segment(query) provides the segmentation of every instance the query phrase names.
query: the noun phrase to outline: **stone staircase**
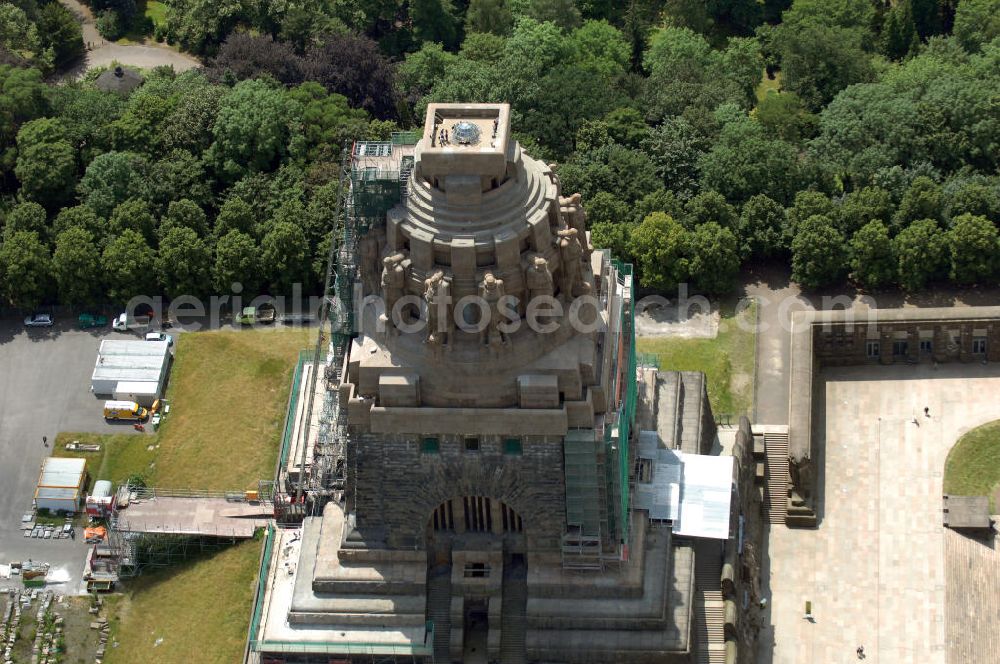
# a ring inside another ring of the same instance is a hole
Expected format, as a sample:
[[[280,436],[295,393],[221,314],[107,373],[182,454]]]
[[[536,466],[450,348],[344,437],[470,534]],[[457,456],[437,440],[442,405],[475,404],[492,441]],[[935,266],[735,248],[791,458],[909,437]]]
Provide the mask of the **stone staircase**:
[[[434,653],[435,661],[443,663],[450,661],[450,655],[451,619],[450,615],[451,595],[451,566],[445,565],[439,565],[428,570],[427,583],[427,618],[434,623]]]
[[[788,439],[788,432],[767,432],[764,437],[765,441],[768,505],[769,522],[773,524],[782,524],[786,523],[789,480]]]
[[[694,628],[695,632],[696,646],[694,661],[698,664],[725,664],[725,628],[724,602],[721,587],[721,562],[716,551],[711,551],[709,547],[698,546],[696,552],[695,577]]]
[[[521,563],[510,563],[505,565],[502,586],[502,596],[500,660],[501,664],[526,664],[526,640],[527,571],[525,564]]]

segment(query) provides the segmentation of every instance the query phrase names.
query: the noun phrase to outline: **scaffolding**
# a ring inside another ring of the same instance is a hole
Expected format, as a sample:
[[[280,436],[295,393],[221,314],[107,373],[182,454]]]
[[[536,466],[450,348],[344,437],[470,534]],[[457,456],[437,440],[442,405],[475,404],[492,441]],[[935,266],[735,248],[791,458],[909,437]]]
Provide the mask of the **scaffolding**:
[[[389,142],[356,141],[342,156],[335,226],[328,256],[320,318],[320,333],[312,356],[304,424],[300,429],[300,436],[309,436],[317,381],[322,374],[327,383],[319,416],[319,432],[311,465],[306,463],[305,455],[308,447],[303,440],[298,443],[302,456],[294,503],[309,502],[308,513],[319,514],[327,501],[342,497],[346,480],[345,466],[347,433],[346,409],[336,388],[340,381],[346,355],[357,330],[354,307],[354,288],[359,277],[358,240],[373,228],[383,223],[387,212],[405,200],[414,163],[414,146],[420,136],[415,132],[395,132]],[[324,329],[329,325],[328,343]]]
[[[594,429],[571,429],[564,438],[564,460],[566,515],[567,530],[562,539],[562,563],[564,568],[577,570],[602,569],[605,543],[602,538],[607,530],[601,527],[606,518],[606,510],[601,510],[606,500],[606,481],[603,461],[599,452],[601,445]]]
[[[611,259],[607,275],[613,285],[608,299],[604,301],[618,325],[613,327],[606,341],[606,352],[613,353],[611,407],[602,425],[592,430],[570,430],[564,441],[567,528],[562,538],[562,563],[565,570],[603,570],[609,565],[623,563],[628,555],[633,457],[631,439],[637,403],[637,357],[635,347],[634,309],[632,299],[632,265]]]
[[[171,566],[194,555],[216,550],[246,539],[247,533],[224,527],[198,527],[197,532],[167,532],[149,528],[147,523],[130,520],[127,507],[120,507],[136,501],[149,501],[161,497],[191,501],[192,511],[206,500],[224,500],[231,503],[252,501],[270,509],[276,496],[274,481],[260,480],[256,491],[210,491],[145,487],[128,482],[118,489],[118,498],[106,521],[107,539],[92,547],[88,560],[88,581],[115,583],[120,579],[138,576],[147,569]]]

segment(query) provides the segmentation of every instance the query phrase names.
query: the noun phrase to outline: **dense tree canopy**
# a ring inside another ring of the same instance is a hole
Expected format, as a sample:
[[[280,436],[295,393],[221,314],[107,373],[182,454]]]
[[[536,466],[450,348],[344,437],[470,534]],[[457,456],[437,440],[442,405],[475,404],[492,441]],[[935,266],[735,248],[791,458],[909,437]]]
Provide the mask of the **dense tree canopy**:
[[[3,226],[0,272],[4,304],[118,302],[138,293],[201,293],[242,283],[246,295],[287,293],[296,282],[313,293],[322,277],[340,198],[340,154],[357,139],[390,141],[398,130],[419,130],[427,104],[434,102],[509,102],[513,134],[530,156],[553,165],[564,195],[581,192],[594,242],[637,264],[641,287],[660,290],[688,281],[695,290],[724,296],[742,263],[790,262],[793,277],[808,289],[850,282],[867,289],[899,287],[914,291],[944,280],[960,284],[994,284],[1000,276],[996,255],[1000,217],[1000,7],[995,0],[680,0],[613,2],[607,0],[324,0],[301,2],[164,0],[165,18],[148,19],[133,0],[87,0],[105,30],[139,32],[201,56],[206,67],[178,74],[166,69],[145,70],[143,86],[128,95],[106,94],[95,87],[96,71],[77,79],[63,75],[83,53],[80,26],[69,11],[53,0],[0,1],[0,222]]]

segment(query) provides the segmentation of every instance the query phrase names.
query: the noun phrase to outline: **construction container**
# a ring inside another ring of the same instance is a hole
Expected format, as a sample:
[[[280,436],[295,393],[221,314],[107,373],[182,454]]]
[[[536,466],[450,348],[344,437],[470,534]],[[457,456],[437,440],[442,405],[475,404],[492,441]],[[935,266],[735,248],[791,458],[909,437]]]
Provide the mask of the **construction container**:
[[[73,513],[79,510],[86,479],[86,459],[48,457],[43,462],[34,497],[36,509],[57,512]]]

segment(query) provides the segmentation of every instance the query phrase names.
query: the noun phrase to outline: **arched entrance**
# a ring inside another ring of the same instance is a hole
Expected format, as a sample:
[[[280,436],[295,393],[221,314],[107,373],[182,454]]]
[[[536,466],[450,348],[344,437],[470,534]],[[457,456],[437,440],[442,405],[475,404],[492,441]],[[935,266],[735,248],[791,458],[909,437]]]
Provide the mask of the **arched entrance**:
[[[441,503],[431,512],[426,526],[428,571],[427,582],[427,617],[434,622],[435,656],[443,661],[484,662],[500,659],[500,647],[523,648],[523,625],[526,596],[526,541],[522,516],[504,502],[487,496],[470,495],[451,498]],[[462,600],[462,614],[452,613],[453,598]],[[499,630],[501,639],[489,638]]]
[[[501,535],[523,533],[523,521],[515,511],[504,503],[484,496],[464,496],[445,501],[434,510],[428,528],[435,533],[476,533]]]

